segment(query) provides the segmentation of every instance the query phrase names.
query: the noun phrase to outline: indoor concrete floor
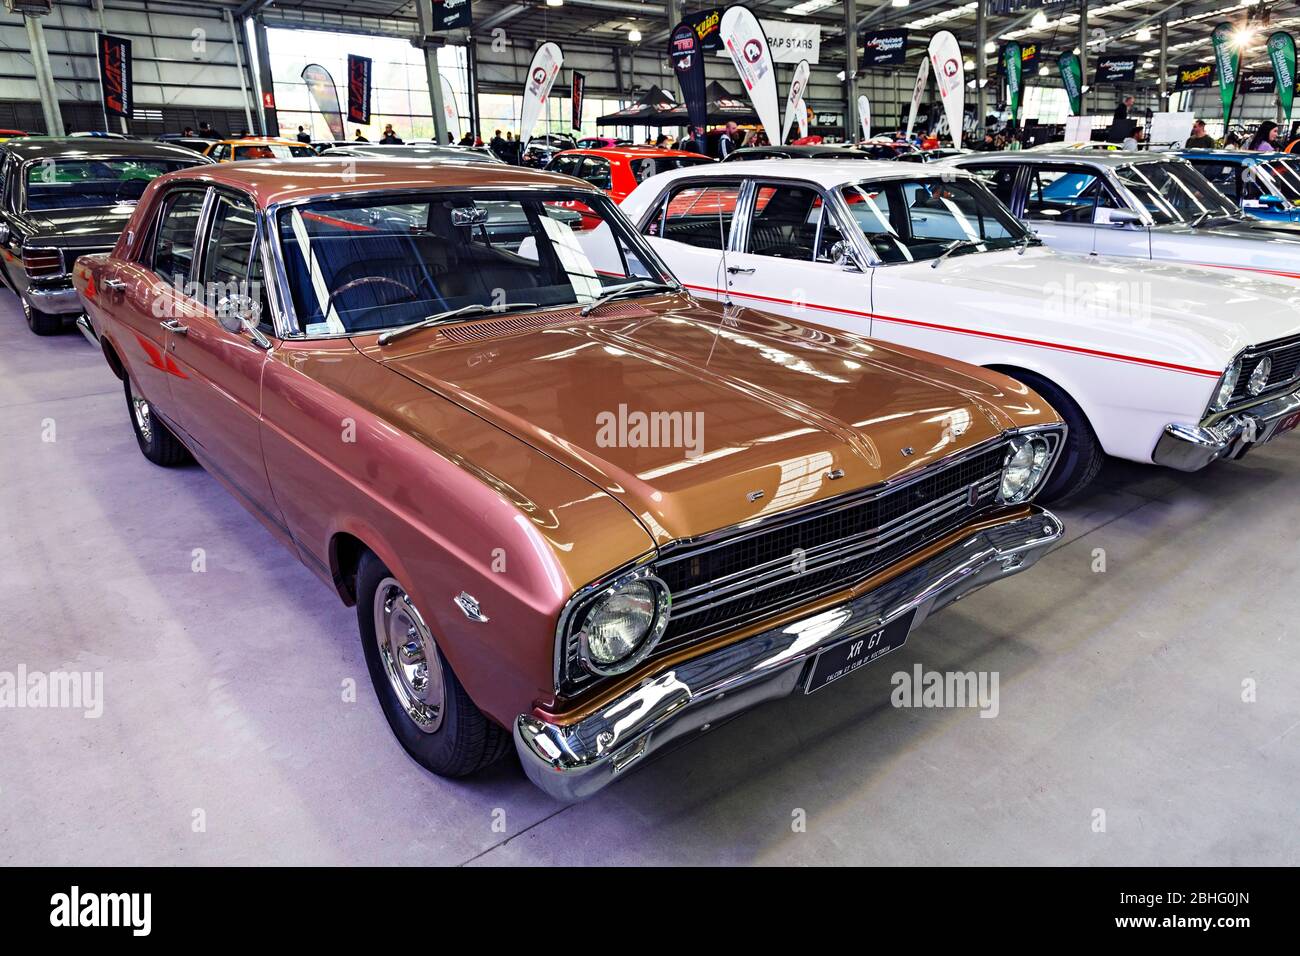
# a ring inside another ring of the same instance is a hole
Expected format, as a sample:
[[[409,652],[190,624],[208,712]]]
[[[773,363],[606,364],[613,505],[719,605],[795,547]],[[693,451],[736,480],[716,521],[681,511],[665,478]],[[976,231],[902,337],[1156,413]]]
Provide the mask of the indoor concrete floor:
[[[136,449],[119,384],[81,335],[39,339],[28,331],[9,292],[0,301],[0,671],[102,670],[105,700],[98,720],[70,710],[0,709],[0,862],[11,864],[609,864],[1300,864],[1300,547],[1300,434],[1194,476],[1111,463],[1094,493],[1061,511],[1070,536],[1034,570],[976,594],[928,622],[901,650],[820,693],[771,703],[672,750],[585,803],[558,805],[528,783],[513,757],[474,780],[451,782],[431,776],[409,760],[391,737],[369,686],[352,613],[202,470],[155,468]],[[1000,713],[986,720],[975,709],[898,709],[890,705],[891,675],[920,663],[928,670],[997,672]],[[206,552],[206,573],[191,571],[196,547]],[[344,700],[347,681],[356,681],[356,702]]]

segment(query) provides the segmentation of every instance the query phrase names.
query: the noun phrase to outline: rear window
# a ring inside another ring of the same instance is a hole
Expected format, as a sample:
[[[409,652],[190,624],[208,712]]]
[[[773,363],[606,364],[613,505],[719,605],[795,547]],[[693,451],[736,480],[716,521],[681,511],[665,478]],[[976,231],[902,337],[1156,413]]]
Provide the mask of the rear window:
[[[72,159],[44,160],[28,164],[26,178],[26,208],[31,211],[100,206],[137,201],[148,184],[160,175],[194,165],[183,161],[127,158],[108,159]]]
[[[246,160],[275,158],[280,159],[310,157],[317,155],[309,146],[303,145],[273,144],[257,144],[258,145],[235,146],[234,151],[234,159],[238,161]]]
[[[704,157],[695,158],[691,157],[653,157],[634,159],[630,161],[630,167],[637,182],[641,182],[659,173],[708,163],[711,161]]]

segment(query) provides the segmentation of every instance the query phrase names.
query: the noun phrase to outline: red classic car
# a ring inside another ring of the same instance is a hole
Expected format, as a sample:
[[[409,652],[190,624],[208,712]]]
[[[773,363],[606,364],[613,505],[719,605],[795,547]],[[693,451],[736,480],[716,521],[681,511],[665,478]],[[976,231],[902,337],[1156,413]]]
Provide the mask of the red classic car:
[[[556,155],[546,167],[547,171],[575,176],[603,190],[619,204],[643,181],[660,172],[713,162],[710,158],[697,153],[648,147],[621,147],[616,148],[582,149],[566,150]],[[584,216],[583,228],[589,229],[599,225],[599,215]],[[581,208],[574,207],[576,211],[583,212]]]
[[[197,459],[356,613],[369,673],[390,728],[413,758],[440,775],[467,775],[514,747],[530,779],[558,798],[588,796],[670,741],[771,697],[818,689],[901,644],[929,615],[967,593],[1029,567],[1061,536],[1060,522],[1030,501],[1052,466],[1063,435],[1059,416],[1030,390],[1002,375],[859,337],[691,298],[605,195],[570,178],[494,164],[415,164],[381,159],[240,162],[166,175],[150,184],[113,252],[79,258],[73,278],[109,367],[121,381],[139,450],[160,466]],[[603,222],[580,241],[551,203],[580,202]],[[611,268],[596,269],[583,250],[600,241]]]

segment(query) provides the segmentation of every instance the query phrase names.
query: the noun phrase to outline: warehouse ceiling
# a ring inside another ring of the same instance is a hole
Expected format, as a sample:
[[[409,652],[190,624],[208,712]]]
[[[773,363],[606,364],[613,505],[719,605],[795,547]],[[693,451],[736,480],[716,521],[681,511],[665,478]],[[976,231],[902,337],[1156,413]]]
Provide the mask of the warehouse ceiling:
[[[1118,0],[1088,3],[1089,56],[1106,53],[1158,55],[1160,17],[1168,19],[1171,65],[1210,59],[1209,31],[1224,19],[1257,29],[1245,48],[1247,66],[1266,63],[1263,45],[1268,29],[1300,27],[1300,4],[1294,0],[1266,3],[1259,0],[1203,0],[1175,4],[1159,0]],[[665,42],[667,27],[664,3],[635,0],[563,0],[561,7],[548,6],[545,0],[472,0],[477,35],[498,26],[516,36],[597,46],[656,48]],[[262,11],[270,22],[408,34],[415,32],[415,0],[221,0],[221,4],[246,13]],[[976,44],[976,0],[912,0],[904,6],[894,6],[894,0],[860,0],[857,5],[859,30],[906,26],[920,39],[940,29],[951,29],[971,54]],[[1080,29],[1079,2],[1058,3],[1049,1],[1046,7],[987,17],[989,40],[1009,39],[1037,43],[1044,53],[1055,53],[1078,46]],[[763,17],[821,24],[824,61],[843,62],[843,0],[749,0],[748,5]],[[686,0],[680,6],[687,13],[725,4]],[[911,59],[918,60],[924,44],[912,43]],[[642,40],[634,44],[628,34],[639,29]]]

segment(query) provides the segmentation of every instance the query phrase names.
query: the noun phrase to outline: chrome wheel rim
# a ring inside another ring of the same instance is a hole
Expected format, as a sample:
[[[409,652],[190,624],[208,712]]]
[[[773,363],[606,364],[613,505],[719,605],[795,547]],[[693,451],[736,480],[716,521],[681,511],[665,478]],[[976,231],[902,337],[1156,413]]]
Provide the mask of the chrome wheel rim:
[[[144,399],[132,394],[131,403],[135,424],[143,440],[148,444],[152,438],[152,422],[150,406]]]
[[[400,705],[410,720],[421,732],[431,734],[440,729],[445,703],[445,683],[436,645],[428,628],[401,585],[393,577],[385,577],[376,590],[374,601],[374,619],[377,648],[389,683]]]

